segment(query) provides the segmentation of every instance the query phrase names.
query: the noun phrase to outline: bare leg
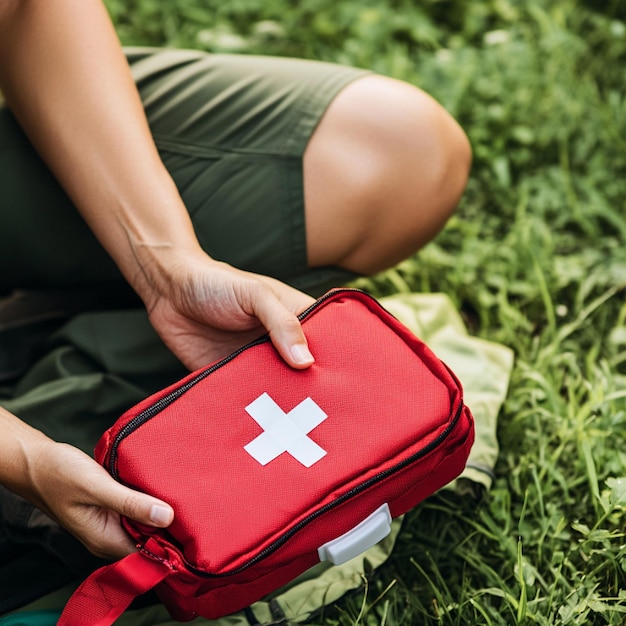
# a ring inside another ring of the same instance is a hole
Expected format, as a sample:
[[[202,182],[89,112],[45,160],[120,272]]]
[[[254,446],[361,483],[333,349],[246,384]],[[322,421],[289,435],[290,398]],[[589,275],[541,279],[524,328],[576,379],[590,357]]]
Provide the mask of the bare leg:
[[[428,95],[413,86],[381,76],[368,76],[351,83],[333,101],[312,137],[304,156],[304,179],[308,258],[310,266],[336,265],[361,274],[371,274],[393,265],[413,253],[437,234],[453,211],[466,185],[471,161],[470,145],[463,131],[447,112]]]

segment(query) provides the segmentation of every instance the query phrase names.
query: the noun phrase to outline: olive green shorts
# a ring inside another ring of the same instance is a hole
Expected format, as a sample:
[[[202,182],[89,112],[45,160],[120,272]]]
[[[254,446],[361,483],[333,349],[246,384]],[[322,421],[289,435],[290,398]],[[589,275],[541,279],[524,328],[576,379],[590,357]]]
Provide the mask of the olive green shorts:
[[[306,145],[330,102],[345,85],[368,72],[332,64],[301,60],[235,55],[216,55],[199,52],[131,48],[127,53],[161,157],[175,180],[188,209],[201,244],[210,256],[253,272],[273,276],[306,291],[317,293],[348,280],[352,275],[335,267],[309,269],[307,261],[303,191],[302,158]],[[20,288],[80,287],[121,280],[121,275],[28,142],[8,110],[0,106],[0,292]]]

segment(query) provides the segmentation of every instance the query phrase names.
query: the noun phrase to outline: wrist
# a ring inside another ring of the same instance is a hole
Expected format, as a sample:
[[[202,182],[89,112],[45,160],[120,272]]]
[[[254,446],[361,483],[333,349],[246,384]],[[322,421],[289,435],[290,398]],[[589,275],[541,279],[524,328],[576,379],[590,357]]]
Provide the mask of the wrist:
[[[197,268],[200,264],[204,265],[208,262],[214,262],[201,248],[195,239],[194,241],[183,244],[170,243],[158,246],[143,244],[138,245],[134,248],[135,260],[135,274],[132,280],[131,284],[142,300],[148,311],[151,311],[156,301],[163,296],[167,296],[177,291],[185,277],[190,275],[189,268]]]
[[[173,268],[183,263],[185,259],[202,256],[207,259],[199,244],[186,208],[173,182],[166,176],[160,177],[152,176],[153,180],[159,179],[160,183],[152,187],[149,192],[142,192],[135,196],[119,194],[115,214],[116,230],[113,225],[100,236],[125,277],[144,302],[155,292],[161,292],[167,288]]]
[[[39,505],[37,493],[35,475],[35,468],[45,448],[54,442],[41,432],[24,423],[4,409],[0,409],[0,427],[3,433],[0,444],[0,483],[19,495]]]

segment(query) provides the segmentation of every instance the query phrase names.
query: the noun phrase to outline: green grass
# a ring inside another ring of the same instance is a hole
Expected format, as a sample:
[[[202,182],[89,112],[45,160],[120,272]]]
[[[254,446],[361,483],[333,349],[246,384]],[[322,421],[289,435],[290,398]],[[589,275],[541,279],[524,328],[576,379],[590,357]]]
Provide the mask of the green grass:
[[[626,1],[611,1],[409,0],[308,0],[298,3],[285,0],[107,0],[124,43],[195,47],[210,50],[302,56],[361,66],[422,86],[461,121],[472,142],[475,158],[470,183],[459,210],[436,241],[398,267],[361,284],[378,296],[401,290],[447,292],[461,310],[472,333],[511,346],[517,355],[509,395],[501,415],[499,433],[501,451],[494,488],[479,504],[443,494],[412,511],[393,558],[359,595],[329,609],[318,623],[327,625],[464,624],[616,625],[626,623],[626,159]]]

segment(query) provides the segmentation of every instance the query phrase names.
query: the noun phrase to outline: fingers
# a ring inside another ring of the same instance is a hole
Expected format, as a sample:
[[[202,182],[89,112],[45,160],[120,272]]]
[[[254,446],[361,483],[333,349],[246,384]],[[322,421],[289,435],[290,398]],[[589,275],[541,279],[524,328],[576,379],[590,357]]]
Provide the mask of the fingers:
[[[78,537],[92,554],[105,559],[118,559],[123,557],[136,551],[136,546],[134,542],[121,526],[119,516],[108,511],[97,513],[105,516],[104,523],[102,529],[98,534],[90,533],[81,537],[79,534]]]

